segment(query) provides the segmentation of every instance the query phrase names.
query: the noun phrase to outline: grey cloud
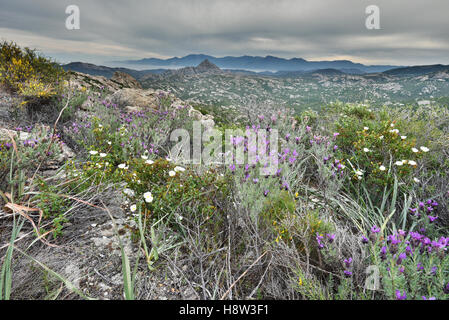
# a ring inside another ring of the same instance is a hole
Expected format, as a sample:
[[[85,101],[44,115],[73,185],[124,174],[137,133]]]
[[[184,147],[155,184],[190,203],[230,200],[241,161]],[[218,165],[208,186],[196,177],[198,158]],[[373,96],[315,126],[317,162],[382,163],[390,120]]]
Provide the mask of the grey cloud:
[[[96,47],[86,54],[98,60],[108,61],[112,57],[140,58],[154,56],[180,56],[191,53],[203,53],[221,56],[228,55],[260,55],[273,54],[285,57],[303,57],[309,59],[324,57],[349,57],[361,62],[406,64],[449,63],[449,26],[446,15],[449,10],[449,2],[445,0],[389,0],[327,0],[272,0],[187,0],[171,1],[153,0],[147,1],[131,0],[127,1],[115,0],[102,1],[74,0],[50,1],[0,0],[0,38],[25,42],[30,46],[35,46],[48,54],[72,60],[81,55],[81,49],[89,43]],[[71,4],[79,5],[81,12],[81,30],[69,31],[65,29],[65,7]],[[365,7],[372,4],[379,5],[381,12],[381,30],[366,30],[365,25]]]

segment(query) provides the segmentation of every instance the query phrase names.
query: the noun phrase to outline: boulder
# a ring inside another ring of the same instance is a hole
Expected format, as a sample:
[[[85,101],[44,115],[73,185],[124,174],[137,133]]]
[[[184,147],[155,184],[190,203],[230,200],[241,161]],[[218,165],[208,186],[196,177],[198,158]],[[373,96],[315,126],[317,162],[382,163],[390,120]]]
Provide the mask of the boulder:
[[[123,72],[117,71],[116,71],[110,80],[119,84],[126,88],[141,89],[143,89],[141,85],[135,78],[128,74]]]
[[[117,104],[118,106],[130,108],[133,110],[138,110],[142,108],[150,107],[156,109],[158,104],[158,99],[155,94],[154,90],[148,89],[150,90],[135,89],[129,88],[126,88],[115,91],[111,97],[112,102]]]

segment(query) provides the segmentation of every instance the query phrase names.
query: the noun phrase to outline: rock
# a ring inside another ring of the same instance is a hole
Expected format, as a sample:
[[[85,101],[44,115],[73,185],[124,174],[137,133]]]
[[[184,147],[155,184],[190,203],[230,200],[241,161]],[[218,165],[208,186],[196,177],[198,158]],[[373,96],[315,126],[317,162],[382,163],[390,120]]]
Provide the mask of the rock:
[[[116,71],[110,80],[119,84],[126,88],[142,89],[141,85],[135,78],[128,74],[123,72],[117,71]]]
[[[0,141],[9,141],[11,136],[15,139],[18,137],[16,136],[18,136],[16,131],[3,128],[0,128]]]
[[[155,94],[154,90],[145,90],[137,89],[125,88],[116,91],[112,94],[111,98],[112,102],[117,104],[119,106],[126,106],[127,109],[135,111],[141,110],[142,108],[149,107],[157,109],[158,103],[158,99]]]

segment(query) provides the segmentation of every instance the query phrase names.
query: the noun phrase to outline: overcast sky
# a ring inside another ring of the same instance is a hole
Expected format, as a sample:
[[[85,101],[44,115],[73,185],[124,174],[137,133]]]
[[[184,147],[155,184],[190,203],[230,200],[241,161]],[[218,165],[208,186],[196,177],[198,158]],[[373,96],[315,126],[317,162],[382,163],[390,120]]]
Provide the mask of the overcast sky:
[[[82,60],[87,62],[100,63],[116,60],[181,56],[193,53],[203,53],[217,56],[236,55],[273,55],[286,58],[299,57],[309,60],[327,60],[346,59],[367,64],[385,64],[408,65],[441,63],[449,65],[449,0],[145,0],[0,0],[0,40],[15,40],[20,45],[36,48],[61,62]],[[80,9],[81,30],[66,30],[65,25],[66,15],[65,10],[68,5],[77,5]],[[380,9],[380,30],[368,30],[365,26],[365,8],[369,5],[377,5]]]

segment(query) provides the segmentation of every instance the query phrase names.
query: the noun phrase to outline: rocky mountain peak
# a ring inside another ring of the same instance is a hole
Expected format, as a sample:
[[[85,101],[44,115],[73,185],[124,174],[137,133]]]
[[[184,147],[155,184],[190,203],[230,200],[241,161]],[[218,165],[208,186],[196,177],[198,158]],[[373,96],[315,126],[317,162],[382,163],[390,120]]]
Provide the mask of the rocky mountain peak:
[[[199,71],[220,71],[221,69],[219,67],[212,63],[207,59],[204,60],[195,68]]]

